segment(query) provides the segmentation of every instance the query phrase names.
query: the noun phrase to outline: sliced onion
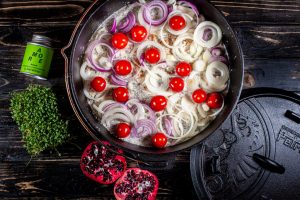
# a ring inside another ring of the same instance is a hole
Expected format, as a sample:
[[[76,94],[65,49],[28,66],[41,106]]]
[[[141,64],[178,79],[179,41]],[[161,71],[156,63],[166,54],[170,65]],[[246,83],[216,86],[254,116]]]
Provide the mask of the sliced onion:
[[[197,106],[197,110],[199,114],[198,116],[200,116],[202,118],[207,118],[208,114],[206,111],[205,112],[201,104],[200,104],[198,105]]]
[[[121,33],[122,32],[126,33],[130,31],[136,23],[136,18],[133,12],[130,11],[130,13],[129,11],[125,19],[125,22],[121,23],[118,27],[118,29]]]
[[[100,106],[97,106],[97,110],[98,112],[103,114],[104,112],[104,110],[108,109],[106,108],[111,108],[112,106],[116,106],[119,104],[112,100],[106,100],[102,102],[98,105]]]
[[[86,69],[90,67],[88,66],[87,62],[83,62],[82,66],[81,64],[80,72],[80,76],[81,76],[83,80],[91,80],[94,76],[92,74],[93,71],[96,72],[93,70],[88,70]]]
[[[113,75],[110,76],[110,79],[111,83],[119,86],[126,86],[128,82],[126,82],[126,81],[119,78],[117,77],[119,76],[117,76],[113,74]]]
[[[142,104],[142,105],[147,112],[148,110],[149,115],[149,119],[153,121],[157,120],[156,119],[155,113],[154,112],[148,105],[144,104]]]
[[[86,51],[87,60],[92,67],[96,70],[102,72],[107,72],[111,70],[111,67],[106,68],[98,65],[93,58],[93,52],[97,46],[105,46],[109,51],[110,56],[113,56],[115,52],[109,45],[105,43],[100,40],[96,40],[92,42],[91,42],[88,47]]]
[[[223,53],[221,48],[215,47],[213,48],[211,48],[210,51],[213,57],[214,56],[221,56]]]
[[[152,135],[156,130],[156,126],[154,122],[148,119],[140,119],[142,120],[137,120],[135,125],[132,129],[132,131],[131,133],[133,137],[138,137],[138,138],[147,136],[148,135]]]
[[[150,24],[154,26],[158,26],[162,24],[167,19],[168,15],[168,6],[162,1],[158,0],[154,0],[146,4],[147,9],[146,10],[143,6],[143,18],[146,23],[150,25]],[[160,14],[159,19],[153,19],[151,15],[151,13],[154,9],[158,9]]]
[[[190,34],[186,33],[178,37],[174,43],[173,52],[173,53],[179,60],[183,60],[190,63],[193,62],[199,58],[203,49],[201,46],[194,42],[193,43],[193,39],[192,34]],[[192,41],[190,47],[190,52],[185,52],[186,48],[184,45],[184,41],[186,40],[190,40]]]
[[[213,63],[211,62],[219,61],[224,63],[225,64],[229,63],[228,62],[228,60],[223,56],[213,56],[208,60],[208,64]]]
[[[207,48],[210,48],[215,46],[221,41],[222,37],[222,33],[220,27],[216,24],[210,21],[204,21],[199,24],[195,30],[194,35],[194,41],[198,43],[200,45]],[[204,34],[207,29],[210,29],[212,35],[210,39],[206,41],[206,40],[203,39]]]
[[[117,22],[115,17],[113,20],[112,26],[110,31],[112,34],[116,33],[117,29]]]
[[[206,79],[208,83],[209,84],[214,86],[215,87],[223,86],[228,80],[229,78],[229,71],[227,66],[223,63],[219,61],[215,61],[208,65],[205,73]]]
[[[175,135],[173,133],[173,130],[174,132],[172,125],[172,119],[170,119],[167,117],[165,118],[164,119],[165,127],[166,131],[166,135],[167,134],[171,136]]]
[[[187,1],[178,1],[177,4],[183,6],[187,7],[193,10],[197,16],[199,16],[199,12],[196,6],[193,4]]]
[[[107,129],[111,128],[111,125],[117,123],[113,123],[115,119],[116,120],[121,119],[121,121],[134,124],[135,122],[134,117],[131,112],[127,109],[119,108],[114,108],[105,112],[102,117],[101,123],[106,126]]]
[[[154,68],[150,71],[151,72],[146,74],[145,80],[144,82],[149,91],[154,95],[162,95],[169,96],[173,94],[173,92],[167,91],[169,82],[170,75],[163,70],[156,68]]]

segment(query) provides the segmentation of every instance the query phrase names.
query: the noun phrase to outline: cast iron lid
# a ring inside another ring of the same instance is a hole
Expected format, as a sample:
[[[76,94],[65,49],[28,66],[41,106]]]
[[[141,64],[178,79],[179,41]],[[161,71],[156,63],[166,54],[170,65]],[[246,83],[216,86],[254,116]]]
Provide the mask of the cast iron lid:
[[[272,199],[300,199],[300,193],[300,96],[286,91],[268,88],[262,88],[258,89],[252,89],[244,91],[236,108],[228,119],[223,123],[221,127],[201,144],[192,149],[190,167],[195,190],[199,199]]]

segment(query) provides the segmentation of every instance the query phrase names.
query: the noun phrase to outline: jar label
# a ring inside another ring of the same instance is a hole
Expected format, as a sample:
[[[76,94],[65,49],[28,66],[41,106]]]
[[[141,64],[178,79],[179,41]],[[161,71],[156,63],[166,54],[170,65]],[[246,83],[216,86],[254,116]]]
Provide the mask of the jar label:
[[[47,78],[49,71],[53,54],[53,49],[33,44],[27,44],[20,72],[24,73],[38,76],[42,77]]]

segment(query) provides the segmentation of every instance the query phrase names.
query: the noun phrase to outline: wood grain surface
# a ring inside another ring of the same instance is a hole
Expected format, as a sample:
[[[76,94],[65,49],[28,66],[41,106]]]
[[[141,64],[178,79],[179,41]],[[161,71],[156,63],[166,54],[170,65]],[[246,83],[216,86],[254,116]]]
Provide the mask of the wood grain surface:
[[[9,0],[1,0],[0,5],[0,199],[8,198],[13,199],[28,198],[32,199],[51,198],[67,199],[72,198],[113,199],[112,186],[103,186],[90,181],[83,176],[79,167],[79,159],[83,148],[92,140],[82,129],[69,105],[64,85],[64,62],[59,50],[67,44],[74,26],[84,11],[92,2],[91,0],[47,0],[43,1]],[[232,25],[241,43],[245,57],[245,87],[273,87],[300,92],[300,0],[213,0],[213,4],[222,11]],[[29,83],[37,83],[53,87],[60,100],[59,103],[63,111],[63,116],[71,121],[73,138],[71,142],[59,148],[60,157],[54,152],[45,152],[39,156],[31,159],[24,149],[20,133],[12,119],[9,110],[9,95],[11,91],[24,89]],[[20,66],[26,44],[31,38],[33,33],[46,35],[54,39],[55,52],[52,67],[48,81],[38,81],[27,77],[19,73]],[[193,188],[189,170],[189,150],[179,154],[176,159],[176,163],[173,170],[159,174],[160,184],[158,199],[196,199]],[[135,162],[130,162],[130,166],[136,166]]]

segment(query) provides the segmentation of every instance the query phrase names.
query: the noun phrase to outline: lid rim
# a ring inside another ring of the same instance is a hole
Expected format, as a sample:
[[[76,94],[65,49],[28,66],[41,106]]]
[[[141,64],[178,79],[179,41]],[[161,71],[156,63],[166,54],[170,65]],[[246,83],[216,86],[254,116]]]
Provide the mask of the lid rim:
[[[190,171],[194,189],[199,199],[207,199],[211,198],[206,185],[206,178],[203,178],[208,175],[205,172],[205,163],[200,162],[206,157],[204,150],[204,145],[211,137],[206,138],[201,144],[196,146],[191,150],[190,159]],[[264,87],[260,88],[247,89],[242,91],[241,97],[237,104],[238,105],[246,100],[250,100],[262,97],[268,97],[273,98],[273,97],[293,102],[293,103],[300,105],[300,96],[293,92],[275,88]],[[272,144],[274,141],[274,147],[269,147],[272,151],[276,151],[276,143],[273,139]],[[232,199],[243,198],[243,192]],[[262,178],[265,179],[263,185],[264,185],[269,177],[270,173],[267,177]],[[254,197],[256,193],[251,192],[248,194]],[[269,116],[265,110],[266,116],[262,116],[263,118],[267,117],[268,120]],[[273,128],[273,126],[274,120],[270,121],[273,130]],[[268,108],[271,108],[267,106],[262,108],[264,110]],[[276,152],[272,153],[275,159]],[[276,134],[277,133],[274,129],[272,133]],[[272,132],[267,131],[268,135]],[[208,157],[212,156],[209,152]],[[214,136],[214,133],[210,134]],[[229,118],[233,117],[231,115]],[[274,135],[269,137],[274,137]],[[263,173],[266,171],[264,169]],[[214,140],[210,141],[214,142]],[[261,190],[259,189],[257,192]]]

